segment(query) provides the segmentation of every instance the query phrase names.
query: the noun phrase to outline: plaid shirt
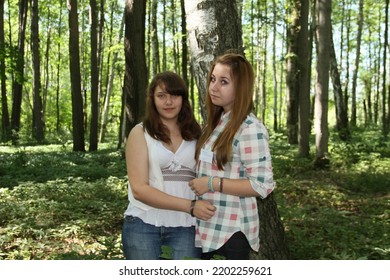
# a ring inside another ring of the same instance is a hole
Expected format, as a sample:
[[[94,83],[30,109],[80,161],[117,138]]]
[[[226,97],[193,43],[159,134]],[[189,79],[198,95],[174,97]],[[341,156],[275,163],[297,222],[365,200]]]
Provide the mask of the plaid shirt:
[[[224,166],[224,170],[218,170],[216,163],[211,164],[205,161],[199,161],[197,173],[197,177],[208,176],[214,176],[232,179],[249,179],[254,190],[263,198],[273,191],[274,185],[270,151],[268,141],[268,133],[264,125],[251,113],[241,125],[233,140],[232,160]],[[197,220],[196,241],[196,245],[202,248],[203,252],[209,252],[219,249],[235,232],[242,231],[246,236],[252,249],[258,252],[259,246],[259,218],[256,197],[240,197],[217,192],[208,192],[198,198],[208,200],[217,208],[215,215],[208,221]],[[229,113],[222,116],[219,123],[203,147],[207,151],[212,151],[212,146],[218,136],[224,129],[230,118]]]

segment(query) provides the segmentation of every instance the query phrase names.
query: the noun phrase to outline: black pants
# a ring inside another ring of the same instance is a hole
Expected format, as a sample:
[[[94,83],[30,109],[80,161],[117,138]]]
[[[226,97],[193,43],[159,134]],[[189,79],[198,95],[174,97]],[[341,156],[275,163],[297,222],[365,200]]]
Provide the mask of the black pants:
[[[241,231],[233,234],[233,236],[220,248],[214,251],[209,252],[205,253],[202,253],[202,259],[206,260],[213,259],[218,259],[218,256],[222,256],[228,260],[249,260],[249,254],[251,249],[247,239],[245,235]]]

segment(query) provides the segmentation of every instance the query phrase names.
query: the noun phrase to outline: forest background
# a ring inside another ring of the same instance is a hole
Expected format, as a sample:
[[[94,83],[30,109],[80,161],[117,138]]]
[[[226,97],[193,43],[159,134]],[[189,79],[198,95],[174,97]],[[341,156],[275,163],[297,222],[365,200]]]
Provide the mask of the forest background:
[[[279,191],[275,194],[291,258],[390,259],[389,214],[389,164],[390,146],[388,138],[389,124],[388,1],[352,0],[328,1],[263,1],[259,0],[213,1],[156,0],[150,1],[69,1],[5,0],[0,2],[1,135],[0,166],[0,259],[121,258],[119,233],[121,218],[126,202],[125,164],[122,155],[124,139],[133,125],[142,119],[145,87],[151,76],[163,70],[173,70],[184,77],[189,86],[193,108],[200,123],[205,119],[202,84],[209,65],[196,62],[198,52],[190,41],[196,25],[201,32],[195,35],[207,62],[223,49],[231,48],[220,33],[234,33],[234,21],[223,25],[221,16],[231,20],[236,12],[242,34],[233,45],[251,61],[256,73],[255,113],[270,129],[275,175]],[[144,69],[128,66],[138,61],[134,57],[145,57],[145,79],[140,81],[134,76],[142,76]],[[140,27],[131,21],[142,17],[145,23]],[[211,32],[207,29],[210,20],[219,30]],[[144,48],[128,44],[142,40]],[[87,146],[90,153],[85,153],[85,140],[88,136]],[[214,16],[206,11],[214,8]],[[137,12],[137,5],[146,5]],[[216,41],[221,47],[215,50]]]

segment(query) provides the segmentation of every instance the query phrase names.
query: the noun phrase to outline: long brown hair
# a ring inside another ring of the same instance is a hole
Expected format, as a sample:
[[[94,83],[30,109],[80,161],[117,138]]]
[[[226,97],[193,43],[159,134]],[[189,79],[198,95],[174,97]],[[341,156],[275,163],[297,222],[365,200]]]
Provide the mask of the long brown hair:
[[[168,128],[163,124],[156,107],[154,100],[154,92],[157,86],[164,87],[167,92],[172,95],[181,96],[182,98],[182,107],[179,113],[177,122],[183,139],[188,141],[191,140],[198,139],[201,133],[201,129],[195,118],[190,104],[188,98],[188,90],[184,80],[176,73],[169,71],[164,71],[154,76],[147,90],[146,105],[146,113],[143,122],[144,129],[155,139],[162,141],[166,143],[171,143]]]
[[[206,125],[200,138],[197,143],[196,154],[196,159],[198,159],[202,147],[210,136],[217,125],[223,112],[223,108],[212,103],[209,92],[209,87],[211,80],[212,73],[216,64],[222,64],[230,67],[231,74],[235,87],[235,97],[232,109],[230,113],[230,120],[213,145],[212,149],[216,157],[217,166],[221,171],[226,163],[231,160],[232,152],[232,145],[234,136],[245,119],[253,109],[253,97],[254,75],[252,65],[242,55],[233,53],[227,53],[216,58],[212,65],[207,77],[207,85],[206,106],[208,117]]]

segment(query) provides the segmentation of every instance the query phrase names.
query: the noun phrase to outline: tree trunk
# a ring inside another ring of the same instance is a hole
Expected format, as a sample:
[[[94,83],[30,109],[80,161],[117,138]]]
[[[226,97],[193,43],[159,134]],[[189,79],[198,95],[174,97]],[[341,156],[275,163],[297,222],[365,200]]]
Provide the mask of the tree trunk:
[[[5,62],[5,55],[0,55],[0,72],[1,94],[1,103],[2,109],[1,114],[2,118],[2,122],[1,140],[5,142],[9,140],[11,131],[9,115],[7,99],[6,83]],[[4,2],[6,1],[1,0],[0,3],[0,54],[5,54],[5,49],[4,16]]]
[[[78,9],[77,4],[77,0],[68,0],[69,26],[69,41],[70,63],[71,90],[72,100],[72,115],[73,137],[73,151],[80,151],[84,152],[85,150],[84,124],[83,99],[81,88],[80,62],[79,39]]]
[[[285,237],[284,228],[282,223],[280,217],[275,200],[273,194],[270,194],[268,197],[262,200],[258,198],[258,211],[260,219],[259,235],[260,237],[260,248],[258,253],[251,253],[251,259],[270,260],[284,260],[290,258],[290,254]]]
[[[39,41],[39,25],[38,4],[38,0],[31,0],[31,46],[32,52],[33,74],[33,136],[37,141],[39,143],[43,143],[44,139],[44,134],[43,111],[42,101],[41,94],[40,64]]]
[[[108,120],[109,110],[111,95],[113,88],[115,73],[116,64],[118,59],[118,53],[119,52],[115,51],[112,56],[111,66],[108,72],[108,79],[103,109],[101,120],[100,141],[101,142],[103,142],[105,137],[106,128]],[[123,15],[120,29],[117,40],[118,44],[123,41],[123,28],[125,21],[125,16]]]
[[[158,38],[157,23],[157,13],[158,5],[157,0],[152,0],[152,8],[151,12],[152,22],[151,28],[152,26],[151,34],[152,50],[153,54],[152,63],[152,76],[156,75],[160,70],[160,63]]]
[[[13,82],[13,92],[12,107],[11,124],[11,128],[13,132],[11,136],[12,138],[13,144],[16,144],[19,137],[21,113],[22,93],[22,89],[24,81],[24,62],[25,42],[26,24],[27,20],[28,2],[27,0],[19,0],[19,15],[18,38],[18,55],[16,59],[16,65],[15,72],[17,73],[15,78]]]
[[[186,33],[187,35],[187,30],[185,12],[185,5],[184,0],[180,0],[181,10],[181,33],[182,37],[181,41],[182,51],[182,57],[181,72],[183,80],[186,82],[187,86],[189,86],[188,73],[188,53],[187,38]],[[194,103],[192,103],[192,107],[194,107]]]
[[[235,49],[243,53],[242,42],[242,32],[235,1],[221,1],[187,0],[185,3],[189,46],[191,57],[192,72],[195,78],[198,88],[200,112],[204,121],[207,118],[205,110],[206,77],[212,62],[216,56],[230,49]]]
[[[299,16],[295,7],[295,1],[290,0],[290,23],[287,29],[287,63],[286,76],[287,112],[287,128],[288,144],[298,144],[298,118],[299,98],[298,94],[299,92],[297,88],[298,82],[298,53],[297,55],[298,46]]]
[[[299,155],[302,157],[309,157],[310,147],[310,78],[309,73],[310,64],[309,54],[310,56],[309,43],[309,31],[308,27],[309,7],[309,0],[301,0],[295,2],[295,4],[299,14],[299,29],[297,41],[298,49],[297,48],[298,62],[298,80],[297,91],[299,108],[298,113],[298,133]]]
[[[91,28],[90,32],[91,36],[90,43],[91,48],[90,59],[90,68],[91,74],[90,78],[91,88],[91,111],[90,134],[90,140],[89,151],[96,151],[98,148],[98,131],[99,109],[99,75],[98,52],[98,11],[97,7],[96,0],[90,0],[90,12]]]
[[[352,94],[351,98],[352,103],[351,110],[351,124],[352,126],[356,126],[357,122],[356,117],[357,119],[356,98],[357,79],[359,68],[360,57],[361,41],[362,36],[363,20],[364,20],[363,15],[363,0],[359,0],[359,10],[358,29],[356,41],[356,53],[355,62],[352,80],[352,90],[351,94]]]
[[[315,165],[320,168],[327,167],[329,160],[327,157],[328,149],[329,132],[328,131],[328,107],[329,83],[330,53],[331,9],[331,1],[325,0],[317,0],[316,4],[317,14],[317,28],[316,32],[317,38],[317,54],[316,77],[315,115],[316,150],[316,156]]]
[[[330,60],[330,73],[332,80],[334,96],[336,108],[336,126],[339,134],[339,138],[344,141],[349,140],[350,136],[348,125],[348,118],[346,108],[346,104],[344,104],[344,100],[341,83],[336,56],[333,40],[333,34],[332,27],[330,31],[331,35]]]
[[[273,29],[272,48],[272,57],[273,89],[273,129],[275,132],[279,130],[279,126],[278,113],[277,115],[278,109],[278,83],[277,79],[276,54],[276,43],[277,27],[277,23],[276,19],[277,15],[276,8],[276,1],[272,0],[273,14],[273,18],[272,25]]]
[[[200,95],[204,97],[206,90],[206,77],[214,57],[223,53],[229,49],[243,50],[241,23],[240,24],[235,1],[208,1],[200,0],[194,1],[185,1],[189,36],[191,58],[191,64],[197,83]],[[261,222],[259,235],[261,244],[260,252],[251,256],[254,259],[289,259],[287,247],[284,236],[284,230],[273,195],[272,194],[264,200],[258,200],[259,216]],[[200,107],[205,107],[203,102]]]
[[[147,74],[145,54],[145,25],[146,3],[145,1],[127,0],[126,3],[125,36],[125,67],[124,88],[126,120],[125,131],[123,137],[127,137],[128,134],[133,126],[140,122],[144,114],[145,106],[145,95],[147,87]]]
[[[382,127],[384,137],[387,138],[389,131],[389,124],[390,108],[388,108],[388,111],[386,115],[386,94],[387,89],[386,82],[387,76],[386,67],[387,63],[388,39],[388,27],[389,5],[389,0],[386,0],[385,19],[384,41],[383,60],[382,64],[383,66],[382,87]],[[388,94],[388,98],[390,99],[390,91]],[[388,103],[390,103],[390,100],[388,100]],[[390,104],[387,105],[390,106]],[[388,113],[389,116],[387,116]]]

